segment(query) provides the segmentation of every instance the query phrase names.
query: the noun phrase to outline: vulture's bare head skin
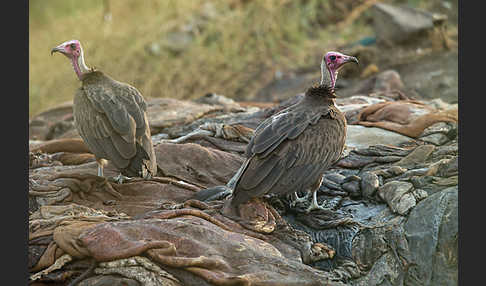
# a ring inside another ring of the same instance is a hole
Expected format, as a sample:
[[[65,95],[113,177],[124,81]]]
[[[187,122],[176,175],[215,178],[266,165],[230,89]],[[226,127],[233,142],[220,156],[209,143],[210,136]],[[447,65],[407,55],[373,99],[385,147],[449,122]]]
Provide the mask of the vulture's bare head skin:
[[[324,55],[324,60],[327,67],[331,73],[334,73],[338,71],[344,64],[352,62],[359,64],[359,63],[356,57],[345,55],[341,53],[332,51],[329,52]]]
[[[325,82],[329,84],[332,89],[334,89],[337,77],[338,72],[341,67],[347,63],[353,62],[359,64],[356,57],[350,56],[334,51],[330,51],[325,54],[322,60],[321,65],[321,84]],[[327,73],[326,71],[327,68]]]
[[[81,54],[81,45],[79,41],[77,40],[71,40],[63,43],[59,45],[51,50],[51,55],[56,52],[59,52],[63,54],[67,57],[71,59],[74,58],[78,58]]]
[[[75,72],[79,79],[82,80],[84,74],[89,73],[87,72],[93,71],[85,64],[84,60],[83,51],[80,42],[77,40],[71,40],[63,43],[59,45],[51,50],[51,55],[56,52],[61,53],[67,57],[71,62]]]

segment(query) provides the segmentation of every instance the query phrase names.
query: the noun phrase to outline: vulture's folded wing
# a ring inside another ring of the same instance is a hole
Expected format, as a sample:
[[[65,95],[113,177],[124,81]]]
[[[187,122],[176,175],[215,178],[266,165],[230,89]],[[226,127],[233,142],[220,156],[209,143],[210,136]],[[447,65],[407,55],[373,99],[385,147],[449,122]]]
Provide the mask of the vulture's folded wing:
[[[119,168],[126,168],[130,163],[130,159],[134,157],[137,153],[137,138],[143,135],[148,127],[146,122],[145,112],[146,106],[144,101],[139,92],[134,88],[128,85],[114,81],[107,84],[105,80],[102,84],[85,84],[78,92],[84,93],[78,98],[85,98],[88,100],[81,100],[77,109],[81,112],[88,112],[87,110],[92,110],[90,115],[79,115],[84,117],[77,123],[79,132],[95,155],[109,159]],[[145,152],[144,157],[149,158]],[[87,105],[91,105],[91,109]]]
[[[252,197],[257,197],[271,193],[285,193],[302,184],[305,179],[316,175],[321,168],[320,159],[329,155],[335,150],[321,148],[321,144],[326,144],[326,142],[313,142],[309,141],[319,137],[304,131],[310,126],[315,124],[323,117],[328,117],[329,110],[323,109],[317,112],[301,112],[294,110],[286,110],[268,119],[257,128],[253,137],[247,148],[248,162],[247,167],[241,173],[237,181],[233,196],[235,205]],[[335,120],[329,119],[329,124],[333,125]]]

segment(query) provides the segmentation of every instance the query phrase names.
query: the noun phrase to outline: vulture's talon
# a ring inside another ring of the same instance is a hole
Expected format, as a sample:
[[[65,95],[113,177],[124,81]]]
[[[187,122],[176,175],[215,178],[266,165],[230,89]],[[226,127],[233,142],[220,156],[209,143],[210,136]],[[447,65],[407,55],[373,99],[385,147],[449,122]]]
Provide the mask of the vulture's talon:
[[[296,205],[307,201],[309,197],[309,193],[306,193],[306,195],[302,197],[299,197],[297,194],[297,192],[293,192],[291,198],[290,207],[295,207]]]
[[[305,211],[307,213],[309,213],[314,210],[331,210],[322,206],[318,204],[317,199],[317,190],[313,192],[313,198],[311,204],[309,206]]]
[[[309,213],[314,210],[324,210],[328,211],[331,210],[331,209],[323,207],[323,206],[316,204],[317,205],[312,204],[304,211],[307,213]]]
[[[118,184],[123,184],[123,183],[131,181],[131,178],[123,175],[120,173],[118,176],[110,178],[108,179],[112,182],[114,182]]]

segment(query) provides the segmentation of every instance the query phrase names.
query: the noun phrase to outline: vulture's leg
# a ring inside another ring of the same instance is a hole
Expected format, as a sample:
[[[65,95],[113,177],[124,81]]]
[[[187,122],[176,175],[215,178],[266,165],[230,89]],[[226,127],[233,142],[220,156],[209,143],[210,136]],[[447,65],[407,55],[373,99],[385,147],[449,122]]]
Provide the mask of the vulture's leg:
[[[312,202],[306,210],[307,213],[313,210],[318,209],[322,210],[326,210],[328,209],[324,207],[319,205],[317,201],[317,193],[319,189],[323,179],[323,177],[321,177],[317,184],[314,185],[313,191],[313,195]]]
[[[96,158],[96,161],[98,165],[98,174],[97,174],[98,176],[103,177],[103,173],[104,165],[108,164],[106,163],[108,162],[104,159],[100,159]]]
[[[295,207],[297,204],[308,200],[309,194],[308,190],[306,194],[306,195],[302,197],[299,197],[297,193],[298,192],[295,192],[291,194],[291,198],[290,207]]]
[[[98,164],[98,173],[97,175],[101,177],[103,177],[103,166],[100,164]]]

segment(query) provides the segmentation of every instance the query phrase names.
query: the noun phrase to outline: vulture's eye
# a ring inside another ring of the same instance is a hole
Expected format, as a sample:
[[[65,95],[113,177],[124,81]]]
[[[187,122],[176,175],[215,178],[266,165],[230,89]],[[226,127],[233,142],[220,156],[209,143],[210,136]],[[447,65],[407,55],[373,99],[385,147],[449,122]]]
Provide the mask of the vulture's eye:
[[[331,61],[333,61],[337,58],[336,57],[335,55],[331,55],[330,58]]]
[[[76,49],[76,45],[74,44],[72,44],[70,45],[71,49],[75,50]]]

